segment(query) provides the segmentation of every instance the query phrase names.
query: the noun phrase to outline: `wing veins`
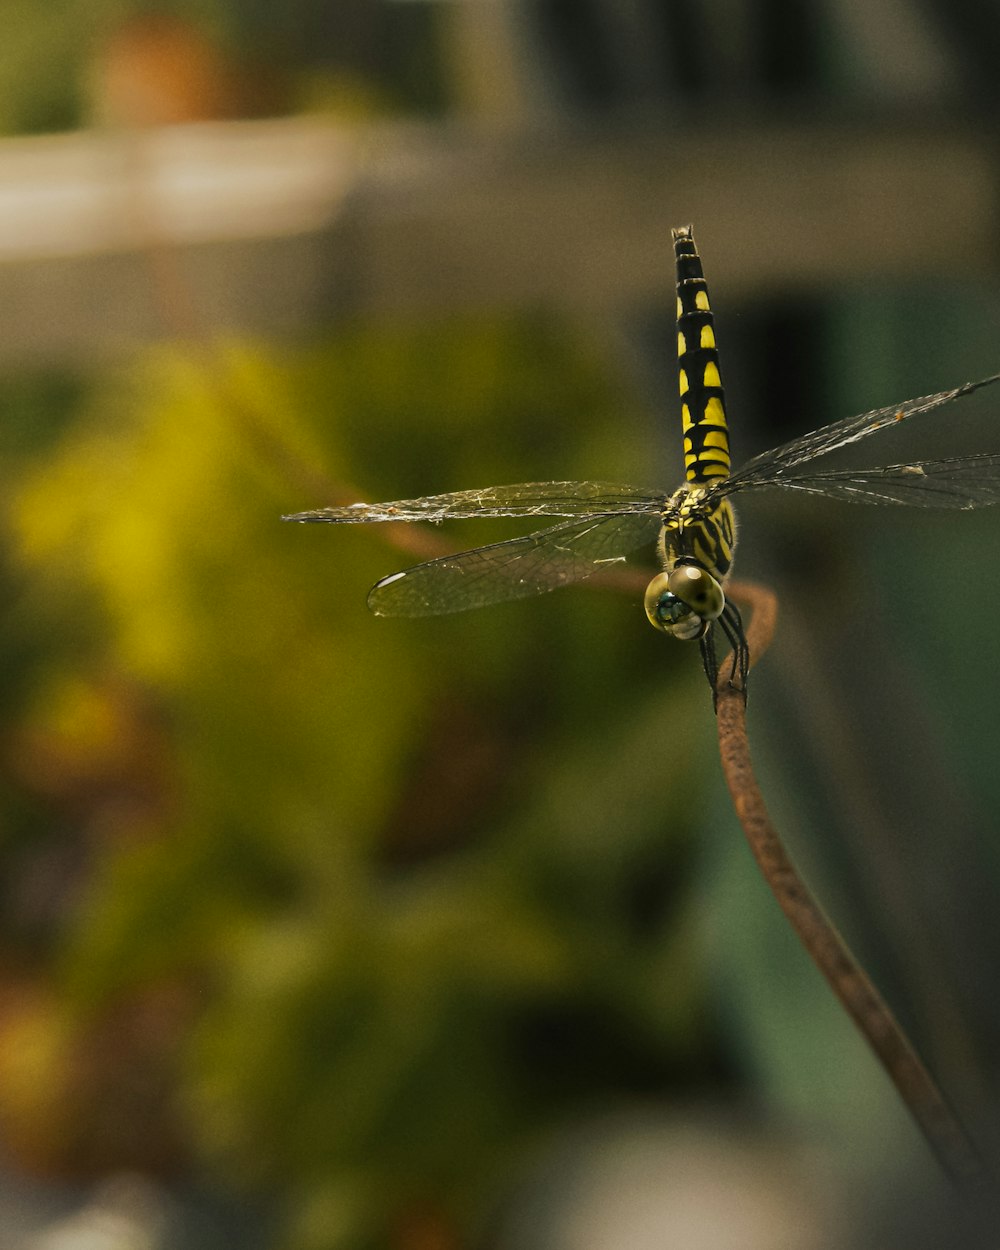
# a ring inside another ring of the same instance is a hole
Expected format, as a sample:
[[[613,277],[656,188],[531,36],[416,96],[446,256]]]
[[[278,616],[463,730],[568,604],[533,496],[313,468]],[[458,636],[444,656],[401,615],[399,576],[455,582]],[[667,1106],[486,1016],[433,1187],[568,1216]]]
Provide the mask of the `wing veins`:
[[[844,469],[806,475],[786,475],[779,473],[753,481],[753,489],[791,489],[826,497],[861,502],[966,509],[993,505],[1000,502],[1000,454],[986,453],[969,456],[946,458],[933,461],[918,461],[869,469]]]
[[[883,429],[897,425],[913,416],[927,412],[1000,381],[1000,374],[931,395],[920,397],[846,418],[805,434],[778,447],[764,452],[744,463],[730,477],[723,479],[711,493],[714,499],[745,489],[780,485],[779,475],[783,472],[865,438]]]
[[[453,492],[414,499],[369,504],[363,503],[317,509],[283,516],[286,521],[344,523],[410,522],[415,521],[437,522],[449,519],[546,516],[567,517],[605,516],[621,513],[655,512],[663,507],[665,494],[614,483],[561,481],[557,482],[528,483]]]
[[[661,523],[659,512],[576,518],[525,536],[437,558],[379,581],[368,595],[369,607],[378,615],[417,616],[443,614],[534,595],[586,579],[611,560],[623,559],[626,553],[654,539]]]

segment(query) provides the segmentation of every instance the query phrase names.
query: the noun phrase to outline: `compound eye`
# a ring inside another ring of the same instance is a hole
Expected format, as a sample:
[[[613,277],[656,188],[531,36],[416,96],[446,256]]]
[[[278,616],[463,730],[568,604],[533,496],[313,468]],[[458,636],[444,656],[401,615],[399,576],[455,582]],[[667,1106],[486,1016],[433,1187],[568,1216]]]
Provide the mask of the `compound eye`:
[[[685,607],[669,589],[669,576],[665,573],[659,573],[648,583],[644,598],[644,605],[647,616],[653,626],[661,631],[670,632],[673,622],[672,618],[676,608]]]
[[[644,598],[644,606],[648,618],[654,627],[675,637],[689,638],[698,637],[702,625],[701,620],[688,604],[678,597],[671,588],[668,574],[660,573],[651,580],[647,587]]]
[[[681,565],[674,568],[667,576],[667,589],[705,621],[713,621],[721,615],[725,605],[725,597],[721,586],[717,580],[704,569],[696,565]]]

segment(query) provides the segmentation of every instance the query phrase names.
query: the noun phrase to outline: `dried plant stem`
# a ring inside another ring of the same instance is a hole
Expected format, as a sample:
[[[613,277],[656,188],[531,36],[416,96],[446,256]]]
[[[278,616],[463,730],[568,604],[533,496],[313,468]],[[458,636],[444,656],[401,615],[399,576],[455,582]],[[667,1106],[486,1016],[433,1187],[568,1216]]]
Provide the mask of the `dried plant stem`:
[[[769,816],[753,771],[746,728],[745,702],[741,694],[728,685],[729,663],[721,664],[718,688],[718,734],[723,770],[733,803],[753,854],[769,886],[797,936],[884,1067],[946,1173],[964,1193],[983,1195],[989,1180],[982,1159],[897,1020],[801,878]],[[752,660],[758,660],[771,642],[778,605],[772,591],[749,583],[731,583],[727,593],[753,613],[747,633]]]

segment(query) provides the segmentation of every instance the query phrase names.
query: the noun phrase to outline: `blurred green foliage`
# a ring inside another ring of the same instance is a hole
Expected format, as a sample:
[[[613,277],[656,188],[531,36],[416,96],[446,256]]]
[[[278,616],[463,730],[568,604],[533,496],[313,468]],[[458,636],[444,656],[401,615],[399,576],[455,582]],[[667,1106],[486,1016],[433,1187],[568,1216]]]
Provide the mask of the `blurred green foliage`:
[[[428,1205],[466,1228],[482,1218],[533,1136],[597,1101],[704,1079],[717,1064],[704,1024],[684,885],[712,716],[695,655],[656,636],[630,599],[582,588],[469,616],[414,622],[376,621],[363,605],[374,578],[410,562],[374,531],[281,525],[280,513],[328,502],[305,494],[300,476],[355,483],[368,497],[395,497],[536,476],[632,478],[644,461],[638,422],[586,349],[539,318],[346,330],[333,340],[293,351],[233,344],[209,376],[178,351],[164,350],[76,392],[76,418],[24,444],[11,509],[15,573],[27,590],[25,620],[43,600],[47,645],[30,666],[12,735],[20,745],[20,843],[73,848],[62,901],[33,957],[50,992],[27,1002],[18,1024],[33,1037],[30,1082],[17,1044],[7,1046],[10,1086],[58,1091],[50,1097],[0,1095],[7,1126],[35,1122],[32,1150],[65,1161],[111,1074],[81,1081],[77,1051],[125,1016],[131,1044],[107,1050],[124,1072],[142,1051],[147,1094],[120,1098],[97,1161],[134,1157],[138,1141],[157,1135],[237,1183],[285,1196],[284,1245],[319,1248],[376,1244],[411,1205]],[[667,708],[705,730],[664,740]],[[490,524],[465,528],[472,544],[490,537]]]

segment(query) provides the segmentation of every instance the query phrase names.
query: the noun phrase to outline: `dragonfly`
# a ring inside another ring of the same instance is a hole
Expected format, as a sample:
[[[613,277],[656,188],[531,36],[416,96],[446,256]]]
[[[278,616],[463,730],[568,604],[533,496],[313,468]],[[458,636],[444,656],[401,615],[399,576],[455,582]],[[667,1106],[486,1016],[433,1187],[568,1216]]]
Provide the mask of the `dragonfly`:
[[[699,642],[703,667],[716,699],[719,670],[715,637],[720,631],[733,649],[729,683],[745,696],[750,658],[739,610],[725,594],[737,542],[733,496],[779,489],[852,502],[968,510],[1000,502],[1000,454],[986,453],[857,469],[815,470],[814,460],[999,382],[1000,374],[836,421],[760,454],[732,470],[728,426],[713,313],[691,225],[672,230],[677,275],[677,347],[685,480],[672,492],[599,481],[548,481],[458,491],[399,501],[328,507],[286,515],[283,520],[310,523],[438,522],[471,517],[555,518],[555,523],[526,535],[433,559],[380,579],[368,593],[368,607],[379,616],[419,617],[451,613],[541,594],[582,580],[622,562],[638,548],[656,543],[661,569],[646,587],[644,606],[651,625],[674,639]]]

